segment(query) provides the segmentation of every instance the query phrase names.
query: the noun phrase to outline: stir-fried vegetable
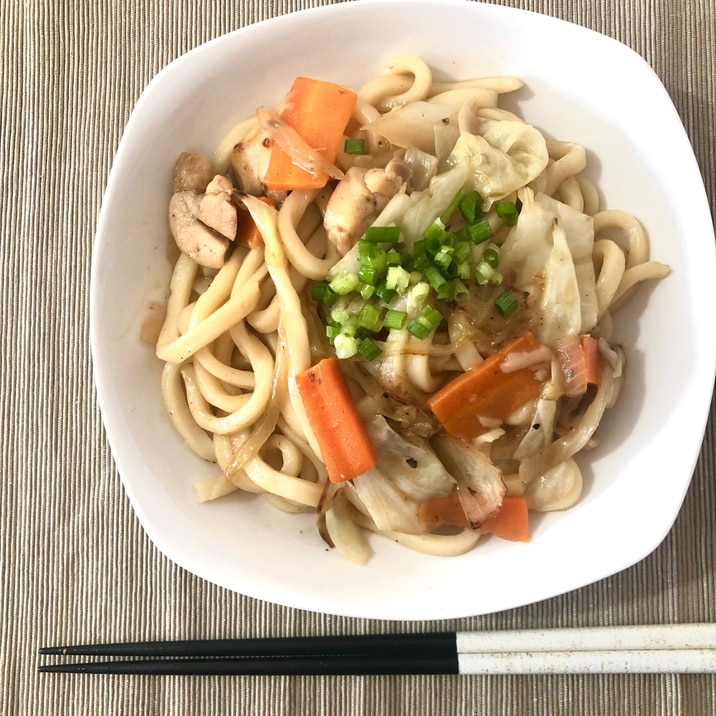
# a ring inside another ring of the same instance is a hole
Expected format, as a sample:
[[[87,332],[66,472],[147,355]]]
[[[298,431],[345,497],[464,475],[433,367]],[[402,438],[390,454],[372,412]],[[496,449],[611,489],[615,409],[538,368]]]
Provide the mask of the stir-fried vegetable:
[[[529,331],[508,344],[474,368],[458,376],[430,398],[428,405],[449,434],[468,440],[472,440],[501,422],[510,414],[529,401],[537,398],[544,382],[536,377],[534,367],[530,366],[514,370],[504,371],[504,363],[508,356],[527,355],[539,349],[540,345]]]
[[[376,466],[375,451],[358,411],[348,385],[342,373],[337,359],[329,357],[301,373],[296,378],[305,409],[319,445],[329,478],[333,482],[340,482],[352,479]]]
[[[347,89],[329,82],[299,76],[295,81],[291,89],[282,103],[279,115],[284,122],[296,131],[303,140],[329,163],[333,163],[343,140],[344,132],[356,102],[356,94]],[[278,147],[274,145],[264,183],[269,189],[285,190],[319,188],[325,185],[329,177],[324,171],[310,172],[297,165],[294,158]]]

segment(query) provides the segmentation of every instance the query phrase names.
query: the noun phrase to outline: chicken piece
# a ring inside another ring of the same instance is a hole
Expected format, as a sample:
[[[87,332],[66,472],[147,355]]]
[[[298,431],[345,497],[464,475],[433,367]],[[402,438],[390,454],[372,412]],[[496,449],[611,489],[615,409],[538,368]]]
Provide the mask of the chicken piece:
[[[179,192],[188,191],[200,194],[205,190],[215,173],[212,164],[206,157],[201,154],[193,152],[183,152],[179,156],[175,165],[173,177],[173,192]]]
[[[269,164],[272,148],[272,144],[268,134],[258,126],[233,147],[231,154],[231,164],[234,175],[240,189],[244,192],[258,197],[264,193],[263,181]]]
[[[230,180],[223,176],[217,174],[207,186],[205,194],[200,200],[199,211],[197,218],[204,224],[217,232],[222,236],[230,240],[234,240],[236,236],[238,227],[237,210],[232,201],[232,193],[234,188]]]
[[[353,167],[348,170],[345,176],[337,185],[327,205],[324,217],[324,225],[329,239],[342,255],[346,254],[385,207],[390,199],[404,187],[410,175],[410,170],[403,160],[397,157],[390,160],[385,169],[374,168],[368,169]]]

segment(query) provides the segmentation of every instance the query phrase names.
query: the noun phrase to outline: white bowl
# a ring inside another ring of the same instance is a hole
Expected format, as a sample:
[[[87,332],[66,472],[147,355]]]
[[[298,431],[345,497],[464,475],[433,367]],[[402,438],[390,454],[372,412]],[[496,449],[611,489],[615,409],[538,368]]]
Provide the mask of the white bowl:
[[[99,400],[111,448],[131,503],[151,539],[165,555],[194,574],[246,595],[297,608],[356,617],[409,620],[453,618],[505,610],[566,592],[621,571],[652,552],[671,528],[690,482],[704,432],[716,368],[716,335],[702,315],[713,303],[716,268],[713,227],[701,177],[683,126],[663,86],[643,59],[622,44],[578,26],[528,12],[461,0],[366,1],[362,0],[282,16],[220,37],[179,58],[156,76],[138,101],[118,150],[102,206],[92,267],[91,339]],[[604,421],[601,446],[581,461],[588,488],[575,508],[534,519],[531,544],[515,544],[490,538],[460,558],[437,558],[418,554],[373,537],[374,556],[366,567],[354,566],[326,547],[315,530],[313,516],[286,515],[258,501],[236,495],[207,505],[195,502],[192,483],[213,470],[188,452],[166,418],[159,398],[160,363],[138,335],[150,301],[165,298],[169,269],[165,256],[170,175],[177,154],[186,149],[211,154],[227,130],[262,104],[276,103],[299,73],[354,86],[381,72],[390,59],[405,53],[418,53],[440,74],[458,77],[514,74],[527,82],[515,105],[527,120],[554,137],[583,143],[590,151],[591,177],[598,181],[606,206],[632,211],[648,228],[654,258],[672,265],[672,275],[651,288],[643,287],[637,299],[618,315],[617,337],[626,347],[628,375],[620,400]]]

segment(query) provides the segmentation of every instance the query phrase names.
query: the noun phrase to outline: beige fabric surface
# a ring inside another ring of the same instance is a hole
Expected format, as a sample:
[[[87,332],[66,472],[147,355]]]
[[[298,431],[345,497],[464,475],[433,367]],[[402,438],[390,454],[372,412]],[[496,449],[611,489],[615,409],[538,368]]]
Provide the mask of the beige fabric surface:
[[[672,675],[429,677],[204,677],[158,678],[37,675],[39,645],[150,637],[299,635],[414,630],[414,626],[312,614],[255,601],[210,585],[170,563],[148,540],[130,507],[110,455],[95,398],[88,341],[88,291],[94,230],[103,190],[125,122],[143,87],[161,67],[182,53],[225,32],[279,14],[331,3],[327,0],[165,0],[4,0],[0,5],[0,75],[1,269],[0,474],[0,581],[0,716],[26,715],[331,714],[353,716],[379,714],[585,714],[699,715],[716,713],[716,677]],[[420,628],[490,629],[716,621],[716,499],[714,408],[693,482],[674,528],[654,553],[623,573],[555,599],[490,616],[424,625]],[[590,27],[626,43],[651,63],[675,102],[701,166],[712,208],[716,207],[716,87],[716,2],[712,0],[509,0],[501,4],[542,12]],[[709,306],[704,306],[704,325],[714,324]]]

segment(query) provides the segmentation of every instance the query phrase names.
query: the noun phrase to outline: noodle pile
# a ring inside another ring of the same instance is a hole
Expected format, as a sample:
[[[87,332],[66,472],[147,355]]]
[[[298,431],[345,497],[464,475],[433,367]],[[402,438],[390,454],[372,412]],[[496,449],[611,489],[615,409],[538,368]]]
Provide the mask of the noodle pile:
[[[666,276],[669,267],[650,260],[647,236],[638,221],[625,211],[601,209],[598,191],[584,175],[587,159],[582,145],[550,139],[498,104],[501,96],[523,86],[517,78],[489,78],[450,82],[435,82],[430,68],[416,56],[404,56],[356,91],[357,99],[345,136],[364,140],[362,154],[339,151],[335,163],[328,164],[282,126],[275,111],[262,108],[227,135],[212,162],[212,174],[229,180],[227,191],[241,219],[248,212],[262,238],[252,248],[235,240],[219,266],[202,265],[185,250],[175,260],[164,321],[156,343],[156,356],[164,363],[161,390],[171,423],[194,453],[217,466],[216,475],[195,485],[199,501],[211,501],[238,490],[258,494],[287,512],[316,512],[321,536],[348,558],[363,564],[371,555],[367,534],[378,533],[418,551],[451,556],[470,550],[482,536],[479,529],[432,529],[417,518],[421,503],[449,492],[453,458],[443,431],[426,405],[428,398],[460,374],[473,368],[526,329],[536,334],[540,350],[509,357],[502,371],[530,368],[544,381],[540,395],[482,432],[469,447],[471,460],[483,460],[508,495],[524,495],[531,510],[563,510],[577,503],[583,484],[574,455],[595,445],[597,425],[618,394],[623,374],[623,352],[611,343],[613,313],[629,299],[638,283]],[[373,337],[380,354],[370,361],[358,354],[343,357],[340,363],[377,450],[379,468],[348,482],[329,482],[318,442],[296,385],[297,376],[337,350],[325,334],[334,310],[311,297],[316,282],[329,282],[355,260],[355,237],[334,229],[340,191],[351,202],[350,182],[369,171],[394,183],[367,220],[371,226],[398,226],[409,249],[444,210],[457,191],[479,190],[492,233],[489,243],[500,253],[498,281],[481,285],[468,282],[465,295],[437,306],[445,319],[423,339],[403,329],[382,330]],[[311,190],[269,191],[261,184],[262,146],[279,145],[301,164],[330,174],[325,186]],[[565,340],[578,333],[596,339],[604,369],[599,383],[580,395],[569,396],[559,358]],[[416,451],[432,466],[417,475],[379,469],[391,450]],[[518,298],[519,308],[505,317],[495,313],[494,298],[506,289]],[[494,212],[497,201],[513,202],[521,214],[511,227]]]

